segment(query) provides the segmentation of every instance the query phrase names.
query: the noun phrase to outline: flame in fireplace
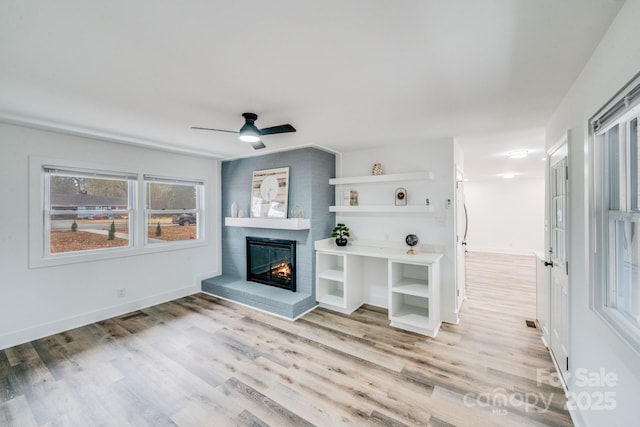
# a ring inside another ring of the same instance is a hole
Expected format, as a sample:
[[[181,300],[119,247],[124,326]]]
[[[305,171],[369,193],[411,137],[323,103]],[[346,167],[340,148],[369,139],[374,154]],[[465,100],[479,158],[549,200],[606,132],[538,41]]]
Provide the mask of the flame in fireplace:
[[[287,263],[282,263],[272,269],[272,276],[276,277],[283,280],[290,280],[291,278],[291,264]]]

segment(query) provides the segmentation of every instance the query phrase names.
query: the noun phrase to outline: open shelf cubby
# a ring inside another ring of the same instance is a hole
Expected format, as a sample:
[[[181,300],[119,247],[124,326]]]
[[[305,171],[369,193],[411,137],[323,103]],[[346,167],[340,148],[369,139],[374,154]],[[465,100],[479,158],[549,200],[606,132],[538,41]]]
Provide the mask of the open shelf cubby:
[[[403,328],[435,337],[440,324],[439,278],[438,264],[393,260],[389,260],[389,316],[392,326]]]
[[[391,320],[396,321],[419,328],[426,328],[430,325],[429,308],[429,299],[427,298],[420,297],[397,293],[392,293],[391,298],[389,314]]]
[[[318,277],[317,282],[318,285],[317,298],[319,302],[333,306],[340,307],[345,307],[344,283],[341,281],[336,281]]]

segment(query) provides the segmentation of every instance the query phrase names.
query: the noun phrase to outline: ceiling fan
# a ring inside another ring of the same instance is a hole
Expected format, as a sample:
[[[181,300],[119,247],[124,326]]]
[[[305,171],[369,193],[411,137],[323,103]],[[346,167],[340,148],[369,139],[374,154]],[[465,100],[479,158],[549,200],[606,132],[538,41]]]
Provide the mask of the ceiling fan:
[[[251,113],[243,113],[242,115],[245,119],[245,123],[239,131],[234,131],[221,129],[198,127],[192,127],[192,129],[207,130],[233,133],[237,133],[242,141],[251,143],[252,147],[255,149],[259,149],[266,148],[260,138],[262,136],[282,133],[295,132],[297,131],[291,124],[286,124],[260,129],[255,126],[255,122],[258,118],[257,114]]]

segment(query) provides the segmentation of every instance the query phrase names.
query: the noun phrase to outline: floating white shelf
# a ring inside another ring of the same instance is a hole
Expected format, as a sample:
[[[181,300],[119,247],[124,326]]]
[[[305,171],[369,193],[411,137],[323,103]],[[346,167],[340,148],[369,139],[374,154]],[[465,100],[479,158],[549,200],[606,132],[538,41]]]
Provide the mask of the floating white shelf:
[[[303,230],[310,229],[310,219],[296,218],[245,218],[225,217],[225,226],[236,227],[258,228],[273,229],[298,230]]]
[[[345,307],[345,303],[344,296],[336,293],[332,293],[334,294],[326,294],[319,298],[318,302],[332,306],[339,307]]]
[[[328,181],[330,185],[355,184],[374,183],[415,180],[433,180],[433,172],[425,171],[406,173],[394,174],[360,176],[348,177],[332,178]]]
[[[429,288],[426,280],[410,279],[404,279],[395,284],[392,286],[391,291],[397,293],[408,295],[418,296],[426,298],[430,297]]]
[[[321,278],[336,281],[344,281],[344,274],[343,270],[333,269],[329,269],[331,270],[325,270],[321,272],[318,272],[318,277]]]
[[[413,306],[403,306],[400,310],[396,311],[391,317],[392,322],[401,322],[416,327],[423,328],[427,325],[429,325],[429,310],[426,308],[417,307]]]
[[[388,213],[428,213],[433,211],[432,206],[420,205],[399,206],[391,205],[363,205],[353,206],[342,205],[338,206],[329,206],[329,212],[357,212]]]

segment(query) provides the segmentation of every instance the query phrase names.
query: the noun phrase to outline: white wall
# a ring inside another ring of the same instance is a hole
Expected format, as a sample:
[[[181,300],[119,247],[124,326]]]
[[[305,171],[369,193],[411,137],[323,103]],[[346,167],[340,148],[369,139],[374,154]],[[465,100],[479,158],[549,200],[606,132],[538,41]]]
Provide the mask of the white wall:
[[[587,124],[590,118],[640,70],[640,0],[627,0],[591,58],[553,116],[547,127],[546,144],[548,148],[560,140],[568,129],[573,133],[569,144],[570,218],[569,268],[570,272],[569,295],[569,318],[570,324],[569,349],[570,367],[572,371],[582,368],[595,373],[602,368],[617,375],[617,386],[606,390],[615,392],[616,407],[614,411],[583,410],[575,413],[578,425],[599,426],[607,425],[614,426],[637,425],[640,414],[640,357],[619,339],[594,313],[589,307],[589,265],[588,188],[589,184],[588,167],[589,161]],[[574,376],[570,381],[569,387],[572,392],[589,394],[599,390],[592,387],[577,387]]]
[[[434,180],[410,183],[400,182],[383,183],[374,185],[370,184],[358,187],[360,205],[372,204],[377,205],[394,203],[396,187],[406,187],[409,204],[424,205],[428,196],[434,213],[401,215],[387,214],[336,214],[336,221],[343,222],[349,226],[354,238],[368,240],[387,240],[404,244],[405,235],[413,233],[418,235],[421,245],[430,245],[432,249],[445,254],[441,262],[441,313],[443,320],[452,323],[457,323],[458,319],[455,301],[455,218],[454,214],[455,186],[454,143],[453,139],[443,139],[415,144],[399,145],[342,153],[337,159],[337,173],[341,176],[353,176],[370,175],[374,163],[382,163],[384,174],[424,171],[434,171]],[[378,266],[372,265],[367,270],[374,275],[379,275]],[[446,199],[451,199],[451,208],[446,207]],[[458,162],[462,164],[462,156],[460,152]]]
[[[5,124],[0,124],[0,283],[0,349],[140,308],[198,292],[200,288],[200,279],[217,274],[220,264],[218,247],[220,215],[217,187],[219,183],[219,165],[217,161],[175,154],[81,137]],[[184,249],[142,254],[118,258],[38,268],[29,268],[29,232],[35,228],[29,221],[29,159],[34,156],[42,156],[68,162],[102,164],[125,171],[183,177],[199,177],[206,180],[205,213],[207,221],[205,245]],[[126,288],[126,298],[117,298],[117,288]]]
[[[544,246],[545,192],[545,183],[543,178],[537,179],[521,179],[516,178],[481,181],[464,182],[465,196],[469,220],[468,224],[467,247],[469,251],[481,251],[532,255],[533,250],[543,250]]]

